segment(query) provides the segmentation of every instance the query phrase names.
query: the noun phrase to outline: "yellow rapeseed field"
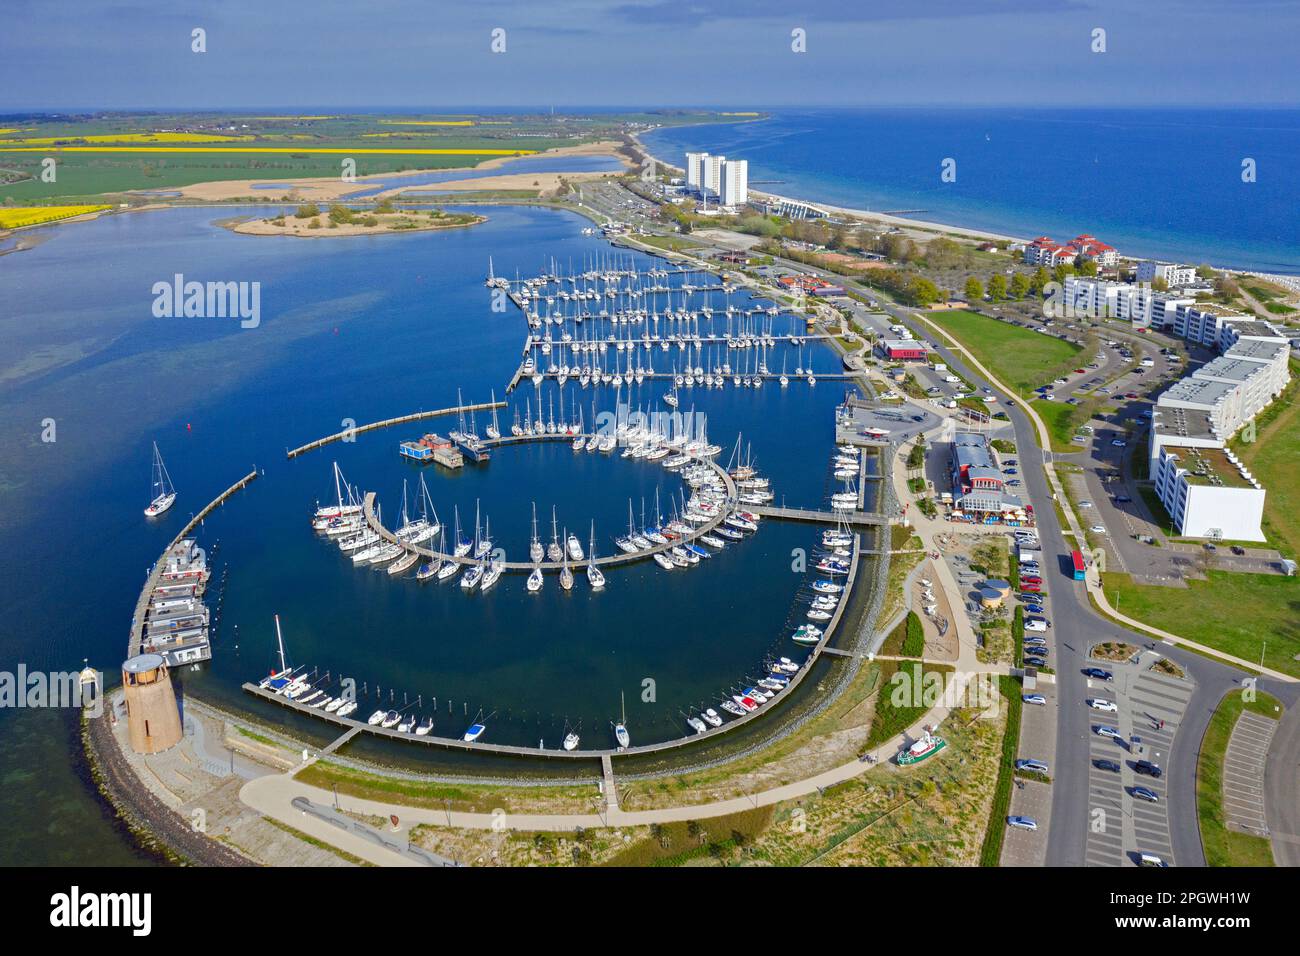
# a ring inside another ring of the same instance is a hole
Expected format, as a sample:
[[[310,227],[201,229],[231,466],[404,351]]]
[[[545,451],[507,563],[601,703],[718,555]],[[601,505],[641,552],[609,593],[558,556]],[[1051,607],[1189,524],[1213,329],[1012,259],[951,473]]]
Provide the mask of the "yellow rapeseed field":
[[[408,155],[520,156],[534,154],[536,150],[514,149],[377,148],[274,147],[193,147],[181,146],[160,148],[145,146],[60,146],[48,147],[10,146],[0,140],[0,152],[41,152],[51,149],[58,152],[131,153],[177,154],[186,153],[233,153],[284,154]]]
[[[46,223],[94,212],[110,209],[109,205],[73,205],[71,206],[55,206],[0,208],[0,228],[11,228]]]
[[[378,121],[382,125],[415,126],[471,126],[475,125],[474,120],[392,120],[382,119]]]

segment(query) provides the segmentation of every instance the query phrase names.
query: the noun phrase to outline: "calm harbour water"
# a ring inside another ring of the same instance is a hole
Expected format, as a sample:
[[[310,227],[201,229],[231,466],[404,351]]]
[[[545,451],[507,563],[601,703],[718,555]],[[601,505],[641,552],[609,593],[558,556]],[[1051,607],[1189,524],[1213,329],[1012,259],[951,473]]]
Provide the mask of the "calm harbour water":
[[[352,564],[307,525],[313,503],[333,495],[332,459],[356,486],[378,492],[390,523],[400,507],[403,479],[416,480],[420,469],[397,456],[398,440],[452,425],[448,420],[371,433],[288,462],[284,449],[340,428],[416,410],[499,396],[518,362],[526,326],[516,308],[493,313],[483,282],[489,255],[502,276],[601,261],[652,263],[581,233],[585,219],[540,208],[491,207],[485,225],[450,232],[317,241],[239,236],[212,224],[218,210],[186,209],[119,216],[52,230],[37,248],[0,259],[0,299],[18,307],[0,318],[0,331],[15,347],[0,379],[0,484],[7,502],[0,520],[0,573],[4,580],[0,667],[76,669],[84,659],[113,675],[124,652],[130,615],[148,566],[191,514],[255,465],[265,474],[206,521],[199,540],[215,554],[209,604],[223,608],[211,666],[185,676],[187,691],[281,721],[283,710],[250,701],[238,684],[263,674],[274,659],[273,614],[280,614],[292,660],[355,679],[437,717],[437,733],[457,735],[476,713],[492,714],[487,741],[557,746],[566,720],[581,729],[585,746],[605,746],[624,691],[634,740],[646,742],[684,735],[683,713],[755,674],[768,653],[799,655],[787,635],[802,611],[791,606],[807,576],[793,571],[793,551],[814,546],[815,528],[774,523],[690,571],[664,572],[650,562],[610,571],[606,592],[592,595],[583,578],[565,595],[551,577],[542,595],[527,595],[522,576],[508,576],[488,595],[398,579]],[[512,559],[526,555],[532,501],[546,523],[551,510],[586,543],[593,520],[602,553],[626,527],[629,499],[652,510],[656,487],[665,513],[682,482],[654,464],[581,454],[559,443],[501,449],[489,464],[452,474],[425,471],[438,517],[471,526],[476,502]],[[752,390],[682,391],[682,410],[707,414],[710,439],[730,449],[738,434],[789,504],[818,505],[832,488],[827,466],[841,382]],[[0,715],[0,735],[29,741],[4,757],[6,839],[0,861],[56,861],[42,834],[75,830],[93,857],[116,863],[140,858],[74,775],[38,756],[52,737],[53,715],[16,712]],[[153,319],[151,286],[178,273],[189,279],[261,281],[262,324],[242,330],[233,319]],[[145,523],[151,440],[157,440],[181,497],[162,520]],[[632,407],[661,408],[663,385],[646,385],[630,396]],[[829,350],[808,348],[803,359],[825,374],[838,368]],[[593,393],[569,386],[566,403],[579,396],[589,421]],[[775,369],[800,357],[784,347],[767,357]],[[595,393],[600,410],[613,408],[613,391]],[[55,422],[57,441],[40,440],[45,421]],[[642,702],[646,680],[654,681],[655,701]],[[511,401],[536,395],[527,385]]]

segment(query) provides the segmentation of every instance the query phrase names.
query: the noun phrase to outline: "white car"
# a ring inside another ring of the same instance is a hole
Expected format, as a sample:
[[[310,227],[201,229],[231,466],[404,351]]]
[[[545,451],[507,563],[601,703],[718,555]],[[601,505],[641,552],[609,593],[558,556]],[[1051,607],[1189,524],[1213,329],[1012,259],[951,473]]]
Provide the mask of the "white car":
[[[1040,705],[1046,705],[1046,699],[1044,695],[1038,694],[1022,694],[1022,703]]]
[[[1118,439],[1114,439],[1111,441],[1111,445],[1117,447],[1125,447],[1126,443],[1125,441]]]
[[[1044,774],[1048,774],[1049,770],[1048,766],[1044,761],[1033,759],[1020,759],[1015,762],[1015,769]]]
[[[1092,533],[1103,534],[1107,533],[1105,526],[1101,525],[1094,525],[1089,528]]]
[[[1123,737],[1118,729],[1109,726],[1099,725],[1094,728],[1096,734],[1100,736],[1122,741]]]
[[[1103,699],[1095,699],[1087,699],[1088,706],[1096,710],[1111,713],[1118,713],[1118,708],[1116,702]]]
[[[1079,508],[1089,508],[1093,507],[1093,503],[1089,500],[1084,500],[1079,502]]]

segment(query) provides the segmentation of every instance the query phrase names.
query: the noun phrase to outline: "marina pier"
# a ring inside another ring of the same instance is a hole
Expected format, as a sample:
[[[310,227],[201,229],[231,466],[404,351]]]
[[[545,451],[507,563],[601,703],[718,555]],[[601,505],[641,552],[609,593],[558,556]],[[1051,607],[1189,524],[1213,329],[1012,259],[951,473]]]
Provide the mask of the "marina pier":
[[[395,425],[441,416],[505,408],[506,402],[488,402],[469,405],[456,406],[428,411],[422,411],[366,424],[332,434],[286,451],[286,459],[293,459],[308,452],[324,446],[366,432],[385,428]]]

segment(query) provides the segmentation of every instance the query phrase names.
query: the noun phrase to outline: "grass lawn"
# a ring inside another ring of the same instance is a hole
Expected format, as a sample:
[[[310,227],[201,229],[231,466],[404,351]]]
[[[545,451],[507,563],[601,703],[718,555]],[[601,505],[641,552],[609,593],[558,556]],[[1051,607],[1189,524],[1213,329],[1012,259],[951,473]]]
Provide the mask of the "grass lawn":
[[[1292,558],[1300,553],[1300,484],[1295,479],[1300,460],[1300,406],[1294,401],[1300,392],[1300,382],[1295,377],[1300,369],[1300,363],[1291,364],[1292,382],[1283,395],[1256,419],[1256,441],[1252,443],[1233,441],[1232,447],[1268,491],[1265,500],[1264,531],[1274,546]]]
[[[930,689],[925,683],[926,675],[936,673],[946,682],[955,669],[950,666],[944,665],[880,661],[879,666],[882,680],[866,748],[874,748],[906,730],[929,710],[933,702],[926,703]],[[896,682],[895,674],[900,672],[907,675],[907,680]]]
[[[1116,571],[1102,574],[1105,591],[1111,603],[1120,613],[1257,664],[1263,650],[1265,666],[1300,677],[1300,661],[1295,659],[1300,652],[1300,579],[1274,575],[1259,575],[1210,570],[1208,580],[1188,580],[1188,589],[1134,584],[1130,576]]]
[[[1047,427],[1053,452],[1080,452],[1087,446],[1072,443],[1070,439],[1076,433],[1078,425],[1084,423],[1087,419],[1081,419],[1080,406],[1074,406],[1061,402],[1038,399],[1030,403],[1042,419]]]
[[[1207,866],[1274,866],[1270,840],[1226,828],[1223,812],[1223,763],[1228,742],[1239,715],[1246,710],[1274,719],[1281,718],[1280,704],[1276,699],[1261,691],[1257,691],[1256,699],[1249,703],[1243,701],[1241,691],[1232,691],[1222,700],[1214,714],[1203,738],[1197,768],[1197,795],[1198,817]]]
[[[964,310],[927,313],[926,317],[958,339],[997,379],[1025,396],[1038,386],[1051,381],[1063,370],[1075,366],[1081,348],[1057,338]]]

